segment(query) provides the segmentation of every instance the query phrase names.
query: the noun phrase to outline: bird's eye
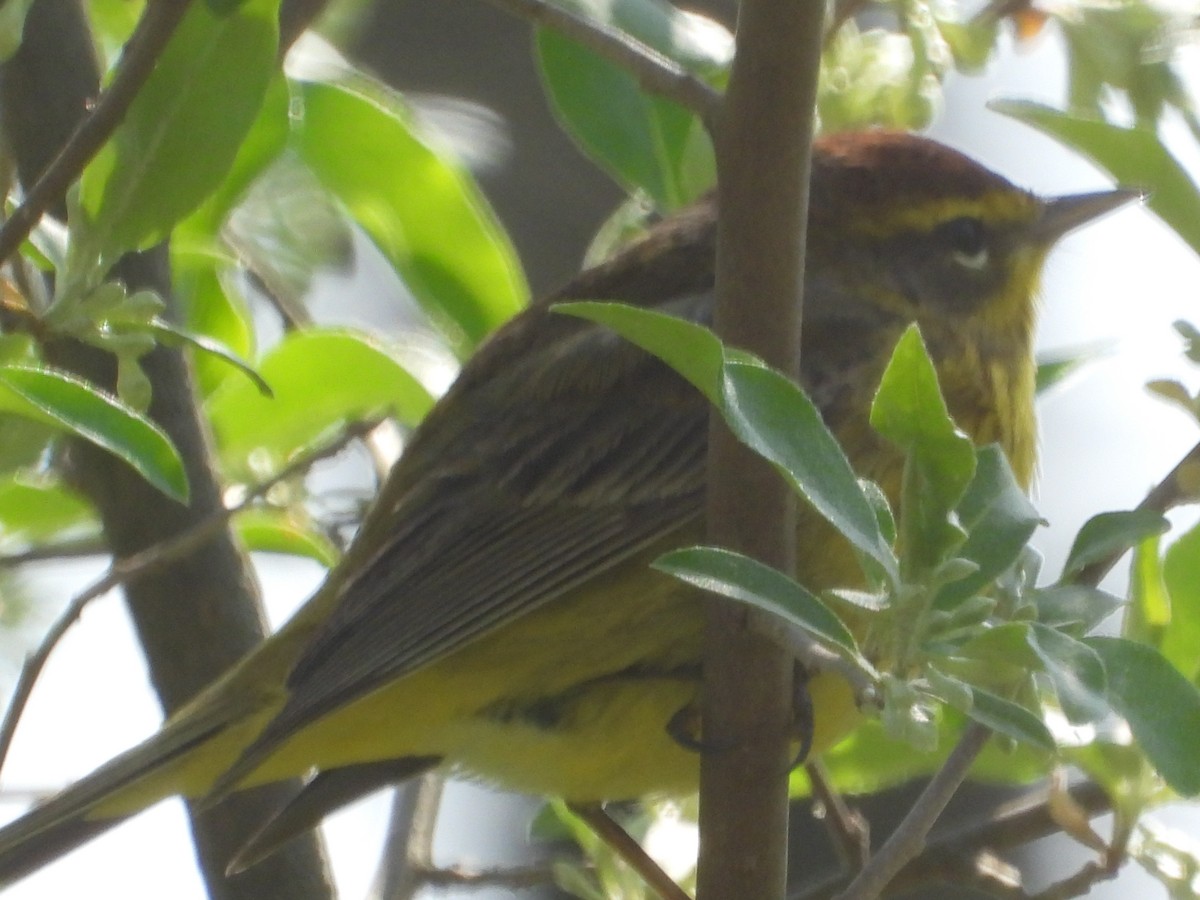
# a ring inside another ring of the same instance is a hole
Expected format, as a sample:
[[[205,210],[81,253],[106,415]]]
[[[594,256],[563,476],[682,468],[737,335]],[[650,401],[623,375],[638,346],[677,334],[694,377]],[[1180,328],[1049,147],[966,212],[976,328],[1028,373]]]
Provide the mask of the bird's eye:
[[[979,218],[964,216],[945,222],[937,230],[938,237],[949,249],[954,260],[961,265],[972,270],[982,270],[989,262],[989,253],[984,225]]]

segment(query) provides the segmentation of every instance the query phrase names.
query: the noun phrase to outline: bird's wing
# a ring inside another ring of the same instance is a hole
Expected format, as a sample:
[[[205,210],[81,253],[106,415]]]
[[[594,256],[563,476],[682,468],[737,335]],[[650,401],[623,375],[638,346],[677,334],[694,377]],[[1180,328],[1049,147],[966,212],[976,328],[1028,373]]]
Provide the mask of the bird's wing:
[[[522,616],[698,520],[702,507],[707,408],[701,396],[667,367],[604,328],[533,309],[520,348],[505,359],[484,356],[491,371],[475,378],[470,369],[415,437],[363,529],[378,536],[378,547],[357,575],[345,583],[336,606],[309,642],[289,675],[284,707],[217,789],[231,787],[284,739],[327,713]],[[673,303],[676,312],[703,319],[710,298],[699,294]]]

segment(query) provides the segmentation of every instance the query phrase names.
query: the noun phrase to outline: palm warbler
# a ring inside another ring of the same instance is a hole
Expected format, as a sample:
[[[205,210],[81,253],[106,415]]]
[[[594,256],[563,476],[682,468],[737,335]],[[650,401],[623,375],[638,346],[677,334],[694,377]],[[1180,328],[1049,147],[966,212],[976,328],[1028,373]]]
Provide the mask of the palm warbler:
[[[242,863],[359,793],[435,765],[512,788],[587,801],[695,789],[698,758],[667,734],[672,716],[697,701],[703,612],[690,592],[646,567],[661,552],[701,538],[708,408],[700,395],[664,365],[599,326],[548,311],[549,302],[569,298],[618,299],[707,323],[713,302],[714,208],[703,202],[660,224],[635,244],[513,320],[486,343],[417,431],[340,566],[294,619],[143,743],[0,831],[0,882],[7,881],[168,794],[194,797],[319,771],[302,794],[255,841]],[[817,145],[813,171],[809,266],[800,377],[859,472],[895,495],[901,459],[867,424],[869,403],[894,343],[908,323],[919,322],[956,420],[977,442],[1000,442],[1021,480],[1031,479],[1035,454],[1033,331],[1037,280],[1048,248],[1064,233],[1131,198],[1122,191],[1040,200],[945,146],[914,136],[880,131],[827,137]],[[800,578],[817,589],[855,580],[851,555],[810,513],[799,522]],[[849,689],[830,675],[813,683],[816,750],[840,738],[856,715]]]

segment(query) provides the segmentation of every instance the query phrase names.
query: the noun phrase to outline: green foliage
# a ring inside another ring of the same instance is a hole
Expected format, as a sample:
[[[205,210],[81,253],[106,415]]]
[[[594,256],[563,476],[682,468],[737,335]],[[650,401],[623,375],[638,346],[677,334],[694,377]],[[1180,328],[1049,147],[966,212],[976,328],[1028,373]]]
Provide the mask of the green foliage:
[[[25,473],[11,473],[0,482],[0,539],[6,542],[37,543],[61,539],[65,535],[73,535],[92,532],[95,526],[89,505],[69,488],[50,476]]]
[[[249,0],[241,3],[197,4],[190,10],[115,134],[90,164],[70,197],[70,232],[46,219],[23,249],[26,260],[56,277],[54,297],[43,296],[34,277],[21,314],[37,320],[38,337],[69,337],[93,345],[116,359],[116,396],[45,365],[38,342],[19,335],[0,335],[0,359],[5,363],[0,420],[0,475],[16,484],[42,484],[55,442],[68,434],[98,443],[120,456],[173,498],[186,497],[181,463],[162,432],[142,414],[152,399],[139,360],[157,344],[188,348],[193,354],[227,478],[237,481],[268,476],[298,453],[352,420],[393,415],[408,427],[430,407],[430,395],[378,340],[344,331],[301,332],[261,352],[251,304],[263,305],[251,284],[263,284],[287,310],[302,310],[315,274],[349,265],[353,229],[360,228],[373,239],[458,352],[464,353],[527,301],[527,289],[511,246],[467,172],[412,125],[401,99],[364,76],[338,86],[285,79],[277,55],[277,0]],[[336,551],[304,509],[308,494],[298,482],[272,496],[243,527],[251,546],[333,561]],[[169,310],[161,297],[102,281],[109,265],[124,253],[168,237],[181,310]],[[60,535],[92,521],[46,488],[48,509],[64,509],[35,529],[23,508],[35,495],[28,489],[0,492],[0,539],[54,541],[52,522],[61,522]],[[135,20],[129,8],[98,1],[94,10],[100,49],[109,53],[128,37]],[[244,360],[260,356],[261,373]]]
[[[97,532],[94,513],[62,480],[55,451],[67,435],[113,451],[173,500],[188,496],[180,455],[144,412],[152,397],[138,361],[157,344],[185,347],[195,365],[223,476],[230,485],[253,484],[355,420],[389,417],[406,429],[419,421],[433,400],[388,339],[348,329],[310,326],[304,305],[318,276],[352,266],[355,235],[373,242],[456,356],[464,357],[529,299],[512,245],[467,171],[418,125],[403,98],[357,71],[288,79],[277,60],[277,0],[212,0],[194,6],[120,127],[72,189],[70,232],[46,219],[22,249],[24,276],[3,283],[5,309],[30,327],[0,336],[0,540],[6,548],[45,547]],[[871,424],[905,455],[903,497],[893,510],[877,486],[859,480],[808,398],[789,379],[722,345],[704,328],[620,305],[575,303],[563,310],[606,324],[672,364],[715,404],[737,436],[772,462],[791,486],[847,539],[863,563],[861,582],[817,596],[788,576],[720,548],[689,548],[659,560],[661,570],[778,615],[871,685],[881,714],[828,754],[827,767],[843,790],[876,790],[935,770],[966,721],[982,722],[1007,739],[991,743],[974,771],[981,778],[1027,783],[1067,760],[1110,790],[1121,828],[1135,835],[1127,851],[1165,881],[1195,862],[1186,847],[1138,819],[1153,804],[1200,792],[1195,737],[1200,719],[1200,525],[1166,537],[1166,519],[1151,511],[1100,513],[1081,529],[1059,578],[1044,578],[1030,542],[1042,521],[996,447],[973,448],[948,417],[929,358],[914,328],[898,345],[872,408]],[[970,16],[953,4],[892,0],[869,5],[827,37],[817,108],[825,132],[872,125],[919,128],[936,116],[947,76],[984,68],[1002,35],[1056,22],[1068,49],[1070,92],[1061,109],[1012,99],[992,104],[1096,162],[1123,184],[1146,189],[1150,209],[1200,254],[1200,190],[1157,131],[1168,114],[1200,138],[1200,127],[1174,51],[1187,30],[1183,14],[1133,0],[1070,3],[1047,12],[991,4]],[[552,108],[578,145],[633,196],[597,244],[603,256],[656,211],[676,209],[711,188],[715,177],[712,143],[697,115],[646,91],[633,76],[557,33],[540,30],[534,49]],[[660,0],[562,0],[562,5],[646,44],[719,90],[727,78],[733,41],[724,26]],[[298,475],[235,522],[247,547],[334,563],[340,551]],[[581,897],[641,896],[642,884],[561,809],[558,817],[595,866],[561,866],[560,882]],[[120,254],[169,238],[178,311],[154,295],[103,281]],[[84,341],[116,360],[115,394],[48,365],[41,344],[66,337]],[[136,3],[93,0],[87,6],[101,54],[115,61],[136,20]],[[1128,600],[1079,582],[1082,571],[1134,547]],[[14,52],[27,1],[0,4],[0,59]],[[1160,381],[1152,389],[1200,421],[1200,400],[1181,382]],[[1090,349],[1041,366],[1039,389],[1074,370]],[[1178,322],[1188,356],[1200,361],[1200,332]],[[42,273],[54,274],[53,297],[42,288]]]
[[[277,50],[278,0],[248,0],[236,10],[220,16],[203,3],[191,7],[155,69],[133,103],[117,132],[84,171],[78,216],[73,219],[76,266],[64,283],[90,287],[122,253],[161,241],[181,218],[191,211],[221,183],[259,109],[274,67]]]
[[[1008,738],[1048,754],[1057,747],[1053,725],[1059,714],[1071,725],[1102,724],[1115,711],[1129,722],[1150,766],[1177,792],[1200,792],[1197,760],[1182,737],[1195,728],[1200,692],[1154,647],[1124,639],[1082,638],[1120,604],[1099,591],[1070,583],[1084,568],[1161,533],[1167,525],[1160,514],[1141,511],[1099,514],[1080,529],[1058,585],[1038,589],[1026,544],[1040,520],[995,447],[974,448],[949,417],[931,361],[915,327],[904,333],[884,374],[872,408],[871,424],[899,447],[907,460],[895,544],[889,546],[867,499],[840,451],[827,455],[820,448],[837,446],[810,402],[789,380],[739,353],[728,351],[702,327],[620,304],[577,303],[559,309],[606,325],[671,363],[708,396],[739,438],[780,467],[794,487],[870,560],[862,575],[883,595],[855,605],[855,620],[866,619],[865,637],[857,643],[830,605],[787,577],[741,555],[717,548],[691,548],[666,555],[655,566],[689,583],[770,612],[851,664],[882,700],[880,719],[884,734],[929,754],[944,740],[942,703]],[[910,757],[891,771],[877,761],[871,783],[878,786],[913,773]],[[854,592],[837,591],[828,600],[854,599]],[[1146,696],[1162,697],[1163,703],[1145,704]]]
[[[388,96],[388,103],[343,86],[306,83],[297,87],[304,114],[295,131],[298,154],[388,258],[414,294],[465,353],[527,302],[528,288],[506,236],[490,214],[481,195],[458,165],[438,154],[413,130],[398,99]]]
[[[1184,796],[1200,795],[1200,761],[1196,757],[1194,739],[1200,728],[1200,696],[1195,687],[1155,649],[1145,644],[1121,638],[1093,637],[1086,642],[1102,659],[1109,678],[1109,698],[1114,708],[1128,722],[1140,749],[1170,787]]]
[[[1073,543],[1064,566],[1064,578],[1069,579],[1090,564],[1101,561],[1114,554],[1120,554],[1133,547],[1145,538],[1165,532],[1170,525],[1161,514],[1148,510],[1101,513],[1088,520],[1078,533]]]
[[[655,562],[654,567],[697,587],[776,614],[786,622],[811,633],[828,649],[853,661],[866,676],[875,674],[868,661],[862,657],[850,631],[824,603],[791,578],[744,555],[715,547],[694,547],[668,553]]]
[[[389,414],[410,425],[419,420],[433,403],[427,391],[371,338],[344,330],[310,329],[287,336],[260,361],[259,372],[271,389],[270,396],[260,393],[254,383],[243,380],[228,380],[210,397],[207,408],[220,454],[229,471],[245,476],[266,466],[269,471],[346,423]]]
[[[19,415],[70,432],[110,451],[128,463],[154,485],[172,498],[184,502],[188,495],[187,480],[180,457],[164,433],[141,413],[78,377],[46,367],[3,365],[0,369],[0,412]]]
[[[856,548],[877,562],[888,575],[895,575],[896,563],[867,490],[860,483],[836,440],[821,421],[819,411],[793,382],[738,351],[727,349],[707,329],[660,313],[619,304],[572,303],[559,305],[556,309],[604,324],[673,366],[723,412],[730,428],[741,440],[778,466],[784,477],[844,534]]]
[[[554,111],[583,148],[626,189],[644,191],[662,209],[678,208],[711,187],[715,179],[715,164],[710,140],[697,116],[676,104],[645,92],[632,75],[564,36],[546,29],[538,29],[536,44],[538,60]],[[611,4],[582,0],[562,4],[639,40],[716,87],[723,84],[732,58],[733,37],[719,24],[659,0],[640,0]]]

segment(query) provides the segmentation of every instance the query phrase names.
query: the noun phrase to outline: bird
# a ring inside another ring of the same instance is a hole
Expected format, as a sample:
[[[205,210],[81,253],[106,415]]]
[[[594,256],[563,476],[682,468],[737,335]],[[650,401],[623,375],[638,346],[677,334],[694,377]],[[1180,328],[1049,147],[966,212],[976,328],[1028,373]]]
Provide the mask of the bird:
[[[484,343],[411,437],[341,562],[294,617],[143,742],[0,829],[0,885],[9,883],[169,795],[206,798],[277,780],[307,776],[306,787],[253,837],[230,867],[242,869],[352,798],[430,769],[582,803],[695,791],[699,755],[669,727],[679,712],[695,706],[701,684],[703,605],[680,583],[649,567],[660,554],[702,539],[709,409],[704,398],[672,369],[599,324],[564,315],[554,305],[572,299],[621,301],[711,325],[717,204],[711,195],[651,226],[644,235],[517,315]],[[1052,198],[1039,198],[943,143],[908,133],[881,129],[824,136],[814,144],[800,372],[789,373],[811,397],[858,473],[898,500],[902,455],[869,427],[869,404],[896,340],[914,322],[922,331],[954,420],[977,444],[998,443],[1022,486],[1030,485],[1036,464],[1034,337],[1039,279],[1048,251],[1065,233],[1132,200],[1136,192],[1118,189]],[[861,581],[854,553],[813,510],[797,516],[797,577],[814,591]],[[859,719],[852,689],[837,676],[818,673],[811,683],[813,752],[830,747]]]

